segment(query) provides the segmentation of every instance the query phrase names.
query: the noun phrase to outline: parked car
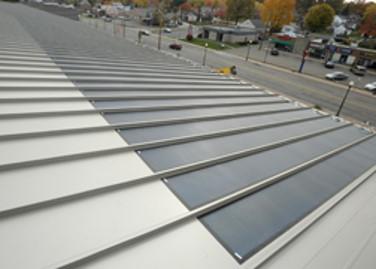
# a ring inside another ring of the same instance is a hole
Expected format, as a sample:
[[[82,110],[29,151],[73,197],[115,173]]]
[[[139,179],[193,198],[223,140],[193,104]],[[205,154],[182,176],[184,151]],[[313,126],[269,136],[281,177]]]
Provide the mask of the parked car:
[[[328,62],[325,62],[324,66],[329,69],[333,69],[335,66],[334,62],[330,61],[326,61]]]
[[[130,17],[126,16],[118,16],[117,19],[124,21],[129,21],[130,19]]]
[[[169,28],[164,28],[163,31],[165,33],[170,33],[173,31]]]
[[[138,32],[142,33],[140,34],[146,36],[150,36],[150,32],[147,30],[143,29]]]
[[[173,43],[169,45],[169,48],[175,50],[181,50],[182,49],[182,45],[181,44]]]
[[[371,83],[367,84],[366,84],[364,88],[369,91],[370,91],[374,94],[376,94],[376,82]]]
[[[274,48],[271,50],[271,55],[276,56],[280,55],[279,54],[279,53],[278,49]]]
[[[167,25],[167,27],[171,28],[175,28],[178,27],[178,24],[173,22],[169,22]]]
[[[352,66],[350,70],[353,74],[360,76],[364,76],[366,72],[366,67],[358,65],[354,65],[356,66]]]
[[[94,18],[95,16],[91,11],[87,10],[84,14],[86,16],[90,18]]]
[[[332,72],[334,73],[330,73],[326,74],[325,78],[329,80],[344,80],[348,79],[349,76],[346,74],[342,72]]]
[[[106,22],[112,22],[112,18],[109,16],[103,16],[103,20]]]

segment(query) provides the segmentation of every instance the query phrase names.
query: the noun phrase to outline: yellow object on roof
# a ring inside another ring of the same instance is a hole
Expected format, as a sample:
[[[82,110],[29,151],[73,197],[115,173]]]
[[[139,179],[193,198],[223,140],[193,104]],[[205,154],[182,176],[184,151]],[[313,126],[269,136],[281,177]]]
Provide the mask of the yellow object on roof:
[[[237,74],[236,67],[237,66],[230,66],[228,67],[224,67],[215,69],[216,72],[226,75],[231,75],[229,74],[235,75]]]

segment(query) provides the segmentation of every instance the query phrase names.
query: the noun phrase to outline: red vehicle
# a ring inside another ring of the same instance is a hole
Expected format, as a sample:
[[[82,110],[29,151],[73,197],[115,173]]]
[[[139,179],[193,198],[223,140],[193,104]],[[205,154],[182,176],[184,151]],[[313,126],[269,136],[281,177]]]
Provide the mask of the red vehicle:
[[[175,50],[181,50],[182,49],[182,45],[181,44],[173,43],[169,45],[169,48]]]

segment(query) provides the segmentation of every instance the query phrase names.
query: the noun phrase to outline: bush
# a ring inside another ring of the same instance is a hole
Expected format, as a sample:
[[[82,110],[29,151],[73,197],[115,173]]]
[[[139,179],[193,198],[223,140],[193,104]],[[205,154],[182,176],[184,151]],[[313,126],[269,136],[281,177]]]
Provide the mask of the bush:
[[[315,104],[313,107],[313,108],[318,110],[322,110],[322,107],[319,105]]]

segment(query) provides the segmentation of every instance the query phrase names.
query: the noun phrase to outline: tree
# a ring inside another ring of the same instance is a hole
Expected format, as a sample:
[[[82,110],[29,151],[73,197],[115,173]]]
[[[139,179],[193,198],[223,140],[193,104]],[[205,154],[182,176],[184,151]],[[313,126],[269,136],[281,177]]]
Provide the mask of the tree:
[[[133,1],[136,6],[139,7],[147,7],[148,3],[148,0],[135,0]]]
[[[317,2],[316,0],[298,0],[297,3],[296,8],[298,13],[304,15],[306,14],[310,7],[318,3]]]
[[[321,4],[325,3],[329,5],[334,9],[336,13],[338,13],[343,10],[344,0],[300,0],[298,1],[297,2],[297,10],[298,14],[304,16],[308,11],[311,7],[317,4]]]
[[[154,0],[154,5],[155,3],[156,8],[154,11],[154,12],[153,16],[158,23],[158,24],[161,28],[164,24],[165,22],[165,15],[171,5],[171,0]]]
[[[303,29],[304,25],[304,17],[308,11],[310,7],[311,7],[317,3],[317,1],[315,0],[298,0],[296,6],[296,13],[297,19],[296,17],[297,24],[299,24]]]
[[[357,15],[361,17],[363,17],[365,11],[368,6],[372,4],[370,3],[369,3],[365,0],[358,0],[356,1],[350,2],[345,4],[343,9],[342,12],[343,15]]]
[[[173,0],[171,4],[173,7],[177,7],[185,3],[187,1],[185,0]]]
[[[321,0],[317,2],[320,3],[325,3],[331,6],[335,12],[337,14],[338,14],[342,11],[344,4],[344,0],[329,0],[323,1],[325,0]]]
[[[227,13],[228,19],[235,21],[236,25],[238,23],[240,19],[246,19],[250,18],[255,8],[255,0],[227,0],[226,5],[227,3]]]
[[[205,3],[204,0],[191,0],[189,1],[191,5],[191,6],[197,10],[197,20],[198,22],[201,21],[202,11],[202,7],[203,7]]]
[[[288,24],[293,21],[296,3],[296,0],[265,0],[261,8],[261,13],[260,13],[262,21],[267,25],[270,26],[270,30],[280,30],[283,26]]]
[[[371,4],[373,5],[368,6],[364,14],[362,23],[360,28],[360,32],[369,36],[376,36],[376,4]]]
[[[204,5],[211,8],[211,14],[213,17],[214,11],[214,10],[220,6],[220,0],[205,0],[204,3]]]
[[[317,32],[325,30],[328,26],[330,26],[333,21],[335,14],[335,12],[331,6],[327,4],[318,4],[310,8],[304,19],[305,26],[311,31],[313,32]]]

